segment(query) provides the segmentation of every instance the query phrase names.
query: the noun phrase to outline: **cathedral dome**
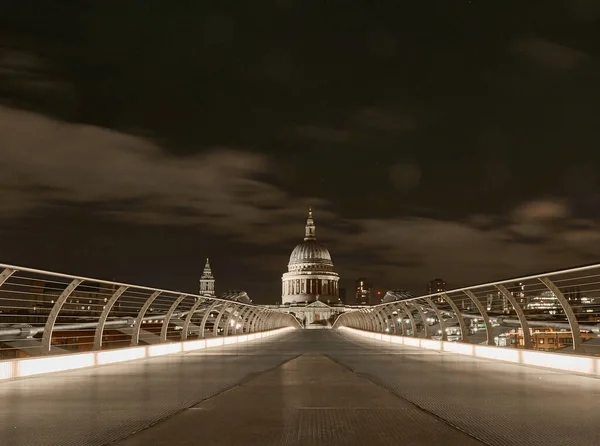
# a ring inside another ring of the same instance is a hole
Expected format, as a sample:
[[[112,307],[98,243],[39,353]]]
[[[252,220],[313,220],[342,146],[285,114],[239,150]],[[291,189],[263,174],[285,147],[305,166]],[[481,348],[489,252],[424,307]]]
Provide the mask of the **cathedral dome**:
[[[289,266],[301,264],[321,264],[332,265],[332,260],[329,251],[315,240],[305,240],[304,242],[297,245],[290,255]]]

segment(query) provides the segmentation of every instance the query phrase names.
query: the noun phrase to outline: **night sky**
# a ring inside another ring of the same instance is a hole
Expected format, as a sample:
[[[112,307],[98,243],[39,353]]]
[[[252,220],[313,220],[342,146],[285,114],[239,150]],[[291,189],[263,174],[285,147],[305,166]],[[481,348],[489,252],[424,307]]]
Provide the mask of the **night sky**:
[[[313,205],[318,239],[329,249],[344,286],[365,275],[380,289],[407,288],[417,295],[424,292],[428,281],[439,276],[456,286],[600,261],[600,2],[594,0],[328,1],[157,1],[20,0],[0,2],[0,262],[194,292],[206,258],[210,256],[219,291],[243,288],[258,304],[280,300],[280,279],[293,246],[302,240],[308,205]]]

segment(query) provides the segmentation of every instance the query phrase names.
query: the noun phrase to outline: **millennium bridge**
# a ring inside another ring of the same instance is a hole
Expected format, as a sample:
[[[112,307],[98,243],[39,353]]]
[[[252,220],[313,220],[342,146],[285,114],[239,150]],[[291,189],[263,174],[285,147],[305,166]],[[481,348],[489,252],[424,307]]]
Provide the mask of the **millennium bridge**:
[[[598,332],[600,316],[600,264],[456,289],[432,295],[395,299],[377,306],[346,309],[327,330],[305,330],[292,314],[236,301],[0,264],[0,445],[8,445],[354,445],[600,445],[600,365]]]

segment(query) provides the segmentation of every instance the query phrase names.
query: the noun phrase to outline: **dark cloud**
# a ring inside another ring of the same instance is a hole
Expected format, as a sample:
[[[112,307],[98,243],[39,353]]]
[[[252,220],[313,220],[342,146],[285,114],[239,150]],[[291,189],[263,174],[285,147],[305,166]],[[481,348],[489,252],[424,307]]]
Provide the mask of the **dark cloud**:
[[[371,277],[380,288],[411,288],[419,293],[432,277],[442,277],[454,286],[591,261],[600,246],[598,180],[600,131],[597,123],[599,14],[593,1],[573,0],[542,5],[537,2],[360,2],[343,10],[331,3],[284,1],[212,8],[205,1],[183,6],[164,2],[45,2],[7,2],[0,14],[0,211],[0,247],[5,258],[31,265],[193,290],[205,256],[211,255],[221,288],[246,288],[257,302],[275,301],[290,250],[302,238],[304,213],[309,204],[315,209],[319,238],[329,247],[347,288],[355,277]]]

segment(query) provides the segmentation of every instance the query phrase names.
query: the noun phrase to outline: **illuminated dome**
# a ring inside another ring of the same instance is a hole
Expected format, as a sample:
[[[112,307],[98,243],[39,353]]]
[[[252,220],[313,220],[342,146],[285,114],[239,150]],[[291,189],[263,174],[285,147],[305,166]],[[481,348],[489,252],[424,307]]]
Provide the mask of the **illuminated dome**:
[[[316,231],[311,208],[309,212],[306,224],[304,241],[296,246],[289,257],[288,272],[282,276],[282,303],[313,302],[317,300],[333,303],[337,303],[339,294],[338,285],[339,277],[334,271],[330,253],[325,247],[316,241]]]
[[[298,244],[291,253],[288,265],[288,270],[294,270],[305,266],[320,265],[324,267],[329,267],[333,268],[332,260],[329,251],[315,240],[307,240],[302,243]]]

